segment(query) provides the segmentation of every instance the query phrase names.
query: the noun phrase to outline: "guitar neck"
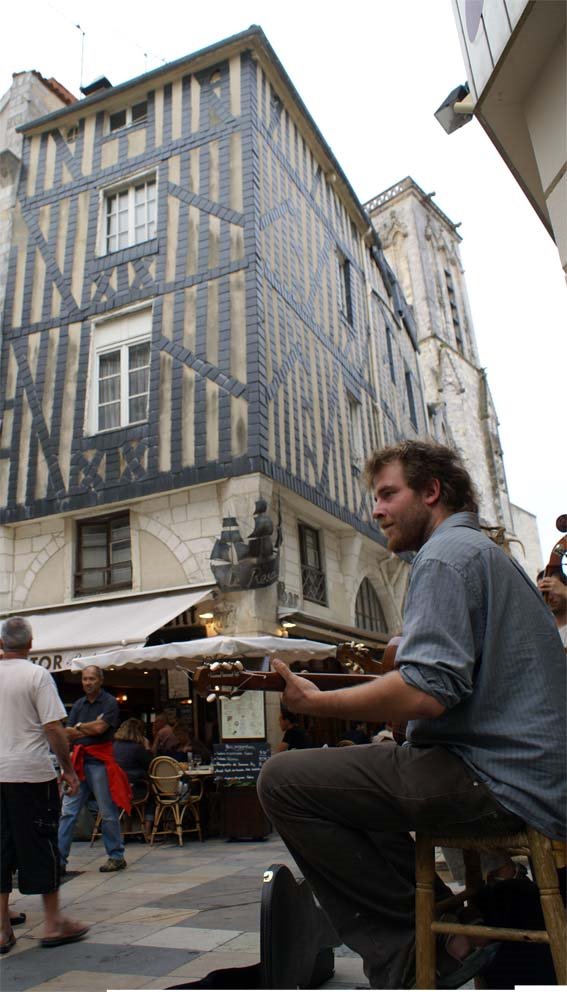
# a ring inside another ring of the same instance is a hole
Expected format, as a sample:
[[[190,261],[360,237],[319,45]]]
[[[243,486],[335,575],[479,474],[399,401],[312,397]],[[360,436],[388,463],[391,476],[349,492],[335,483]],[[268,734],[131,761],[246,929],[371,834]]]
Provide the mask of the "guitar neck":
[[[230,677],[230,683],[242,691],[246,690],[283,692],[285,688],[285,681],[280,675],[274,672],[257,672],[243,671],[239,673],[237,680]],[[339,689],[372,681],[379,676],[363,674],[306,673],[301,673],[300,677],[312,683],[322,690]],[[210,685],[214,687],[215,678],[213,675]],[[223,682],[222,676],[219,674],[218,681]]]

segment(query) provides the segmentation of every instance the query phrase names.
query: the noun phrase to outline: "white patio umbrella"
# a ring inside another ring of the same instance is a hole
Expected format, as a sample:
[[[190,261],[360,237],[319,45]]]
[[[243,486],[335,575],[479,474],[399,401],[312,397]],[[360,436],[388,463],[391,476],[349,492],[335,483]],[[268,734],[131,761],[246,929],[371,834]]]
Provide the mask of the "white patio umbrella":
[[[69,667],[71,671],[81,671],[92,664],[103,669],[115,668],[174,669],[194,670],[206,660],[242,657],[283,657],[289,662],[328,658],[336,656],[336,647],[330,644],[303,639],[269,636],[231,637],[227,636],[211,637],[138,648],[126,648],[106,653],[73,658]]]

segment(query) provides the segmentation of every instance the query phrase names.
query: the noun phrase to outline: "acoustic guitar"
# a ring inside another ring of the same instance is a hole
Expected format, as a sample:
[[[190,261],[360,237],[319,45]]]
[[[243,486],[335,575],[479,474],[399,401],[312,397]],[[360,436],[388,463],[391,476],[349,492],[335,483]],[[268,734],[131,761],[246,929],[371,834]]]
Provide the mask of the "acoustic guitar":
[[[282,692],[285,688],[285,680],[275,672],[259,672],[246,670],[240,661],[226,661],[198,667],[193,676],[193,684],[199,695],[206,697],[209,703],[219,697],[235,697],[248,690]],[[370,681],[380,677],[379,675],[359,673],[316,673],[302,672],[296,674],[322,689],[333,689],[344,688]]]
[[[245,691],[283,692],[285,688],[285,680],[274,671],[262,672],[246,670],[240,660],[234,661],[217,661],[197,668],[193,676],[193,684],[198,694],[206,698],[209,703],[220,697],[233,698],[240,695]],[[340,689],[358,685],[381,677],[394,668],[396,651],[400,638],[394,636],[386,647],[381,662],[376,662],[364,645],[352,642],[340,645],[337,649],[336,660],[351,670],[343,673],[321,673],[301,672],[296,674],[323,690]],[[405,724],[392,724],[394,739],[400,744],[405,738]]]

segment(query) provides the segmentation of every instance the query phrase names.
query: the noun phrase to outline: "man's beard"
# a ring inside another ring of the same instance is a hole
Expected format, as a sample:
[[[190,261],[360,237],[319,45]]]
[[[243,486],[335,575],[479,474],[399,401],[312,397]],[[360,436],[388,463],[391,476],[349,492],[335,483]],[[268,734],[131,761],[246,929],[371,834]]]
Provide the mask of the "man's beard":
[[[386,534],[388,550],[395,553],[419,550],[430,536],[430,517],[427,512],[420,509],[410,512],[402,522],[396,522]]]

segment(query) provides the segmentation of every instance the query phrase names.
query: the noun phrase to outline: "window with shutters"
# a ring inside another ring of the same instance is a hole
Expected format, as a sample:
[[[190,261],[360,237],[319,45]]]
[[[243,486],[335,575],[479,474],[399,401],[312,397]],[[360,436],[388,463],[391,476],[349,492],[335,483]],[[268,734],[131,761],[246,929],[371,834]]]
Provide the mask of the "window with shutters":
[[[79,596],[132,587],[132,568],[129,512],[108,516],[78,521],[76,525],[76,550],[75,595]]]

